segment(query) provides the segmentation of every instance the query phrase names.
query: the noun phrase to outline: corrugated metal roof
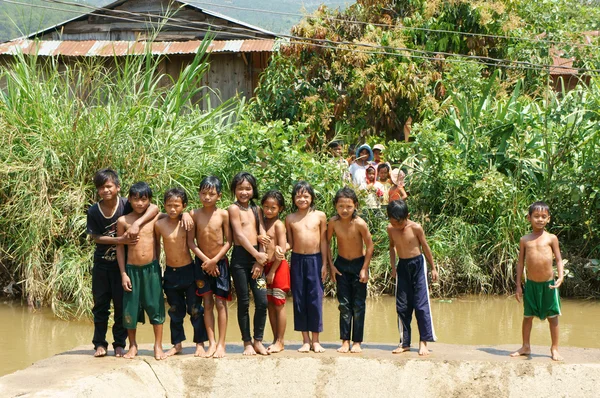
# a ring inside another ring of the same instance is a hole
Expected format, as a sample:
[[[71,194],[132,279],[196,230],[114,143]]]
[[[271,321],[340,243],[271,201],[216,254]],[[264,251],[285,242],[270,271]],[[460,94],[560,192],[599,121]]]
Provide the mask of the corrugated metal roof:
[[[108,56],[140,55],[144,53],[148,47],[154,55],[183,54],[195,54],[203,41],[169,42],[149,42],[123,41],[37,41],[22,39],[0,44],[0,54],[9,55],[15,55],[20,52],[24,54],[37,54],[41,56]],[[250,40],[212,41],[208,47],[207,52],[272,52],[275,44],[275,40],[269,39],[254,39]]]

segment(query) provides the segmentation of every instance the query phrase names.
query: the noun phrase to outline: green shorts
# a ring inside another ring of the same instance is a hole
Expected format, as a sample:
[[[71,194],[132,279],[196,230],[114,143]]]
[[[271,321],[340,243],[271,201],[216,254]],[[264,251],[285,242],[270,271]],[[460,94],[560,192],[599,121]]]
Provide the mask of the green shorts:
[[[132,291],[130,292],[125,291],[123,297],[123,326],[127,329],[135,329],[138,323],[145,323],[144,314],[144,310],[147,314],[152,325],[164,324],[165,318],[165,312],[164,299],[161,279],[161,270],[158,261],[154,260],[152,263],[141,266],[126,264],[126,272],[131,281]]]
[[[551,289],[550,286],[554,284],[554,280],[543,282],[536,282],[527,280],[525,284],[523,297],[524,301],[524,317],[531,317],[535,316],[541,319],[556,317],[556,316],[561,315],[560,306],[560,301],[558,289]]]

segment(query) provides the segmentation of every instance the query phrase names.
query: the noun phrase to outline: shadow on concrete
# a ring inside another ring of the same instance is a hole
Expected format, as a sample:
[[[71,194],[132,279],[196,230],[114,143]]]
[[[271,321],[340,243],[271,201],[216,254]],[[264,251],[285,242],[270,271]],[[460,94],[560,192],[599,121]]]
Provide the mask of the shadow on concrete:
[[[513,351],[500,349],[489,347],[480,347],[482,348],[477,348],[478,351],[486,352],[486,353],[494,355],[499,356],[509,357],[510,355]],[[535,357],[551,357],[548,355],[544,355],[536,354],[530,353],[532,354],[526,355],[521,356],[527,359],[525,360],[530,360],[534,358]]]

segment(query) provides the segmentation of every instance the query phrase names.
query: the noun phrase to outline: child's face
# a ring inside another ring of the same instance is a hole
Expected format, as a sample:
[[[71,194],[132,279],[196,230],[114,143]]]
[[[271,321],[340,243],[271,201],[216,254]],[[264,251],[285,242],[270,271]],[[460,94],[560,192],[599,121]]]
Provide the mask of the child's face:
[[[182,198],[178,197],[171,197],[167,199],[164,205],[166,213],[172,219],[180,218],[179,217],[185,208],[187,206],[183,204]]]
[[[141,197],[137,195],[133,196],[130,195],[128,199],[132,207],[134,212],[138,214],[142,214],[146,211],[150,204],[150,199],[146,196]]]
[[[213,187],[209,188],[206,188],[202,189],[199,193],[199,197],[203,205],[203,207],[210,207],[215,206],[218,201],[221,197],[221,194],[217,193],[216,189]]]
[[[339,198],[335,205],[336,211],[339,217],[345,220],[351,219],[356,209],[356,206],[353,200],[349,198]]]
[[[118,194],[120,191],[120,186],[115,184],[112,180],[108,179],[102,186],[97,189],[98,195],[104,200],[111,200],[115,198]]]
[[[373,181],[375,178],[375,170],[371,169],[367,170],[366,174],[369,181]]]
[[[338,146],[331,149],[331,152],[334,157],[341,157],[342,155],[342,147],[340,146]]]
[[[253,196],[253,190],[252,186],[248,181],[244,180],[235,187],[235,196],[236,198],[239,203],[248,203],[251,199]]]
[[[407,224],[408,220],[408,218],[402,220],[398,220],[393,218],[389,218],[391,226],[395,229],[404,230]]]
[[[382,181],[388,181],[389,177],[389,172],[387,168],[381,168],[379,171],[379,180]]]
[[[281,210],[281,208],[279,205],[278,201],[274,198],[267,198],[262,204],[263,213],[267,219],[277,218]]]
[[[312,202],[312,199],[310,194],[306,190],[302,190],[298,192],[297,192],[294,198],[294,202],[296,206],[299,210],[305,210],[309,208]]]
[[[374,151],[373,149],[374,159],[378,161],[379,161],[381,156],[381,150],[377,149],[375,149]]]
[[[541,210],[537,209],[532,212],[532,214],[527,216],[527,218],[531,225],[534,230],[543,230],[550,220],[550,216],[547,210]]]
[[[359,153],[359,158],[360,156],[361,160],[367,161],[369,157],[369,151],[366,149],[362,149]]]

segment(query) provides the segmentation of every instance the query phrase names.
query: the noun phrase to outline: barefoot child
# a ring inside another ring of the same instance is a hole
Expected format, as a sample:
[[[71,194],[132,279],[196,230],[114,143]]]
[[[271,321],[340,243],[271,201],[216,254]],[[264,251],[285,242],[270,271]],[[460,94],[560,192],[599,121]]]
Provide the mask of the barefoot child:
[[[196,296],[196,284],[194,274],[194,265],[190,255],[190,250],[187,243],[187,232],[180,224],[181,215],[187,205],[187,194],[180,188],[174,188],[167,191],[164,196],[164,205],[167,215],[155,223],[156,243],[160,251],[160,242],[162,237],[166,259],[166,266],[163,281],[164,290],[169,306],[170,326],[172,347],[165,355],[170,356],[181,353],[182,349],[182,342],[186,339],[183,324],[186,312],[189,314],[194,332],[193,340],[196,344],[196,351],[195,356],[200,356],[204,354],[204,341],[208,339],[204,324],[202,303],[200,298]]]
[[[140,227],[158,214],[158,209],[156,205],[151,204],[146,212],[131,225],[127,233],[117,237],[117,221],[123,214],[129,214],[132,210],[128,199],[118,196],[121,188],[117,172],[111,169],[101,169],[95,175],[93,181],[101,200],[89,208],[87,215],[87,232],[92,238],[96,244],[94,255],[94,266],[92,270],[92,291],[94,303],[92,311],[94,318],[94,333],[93,340],[95,357],[102,357],[106,355],[108,344],[106,340],[111,299],[114,307],[113,344],[115,356],[119,357],[123,356],[127,336],[127,332],[123,325],[123,288],[121,284],[121,277],[116,257],[117,245],[121,244],[136,245]]]
[[[305,181],[300,181],[293,187],[292,200],[297,211],[287,216],[285,220],[287,235],[287,240],[292,250],[291,263],[291,280],[294,309],[294,330],[302,332],[303,344],[297,351],[302,352],[309,352],[312,348],[317,354],[325,351],[319,341],[319,333],[323,331],[322,311],[323,283],[327,273],[326,263],[327,265],[326,217],[324,213],[314,209],[314,202],[315,196],[313,188]],[[308,333],[312,331],[312,343]]]
[[[264,228],[261,224],[262,216],[260,209],[255,205],[254,200],[258,198],[258,191],[255,177],[248,172],[241,172],[235,175],[231,184],[231,190],[237,200],[228,209],[234,244],[230,268],[238,300],[238,322],[244,344],[244,350],[243,355],[269,355],[262,342],[266,320],[267,312],[266,282],[264,276],[263,267],[267,260],[267,256],[258,245],[258,236],[264,234]],[[254,343],[250,331],[249,305],[249,285],[255,301],[254,325]]]
[[[531,354],[530,337],[534,315],[542,320],[548,318],[551,337],[551,358],[557,362],[563,359],[558,352],[559,328],[557,316],[561,315],[559,294],[558,289],[563,281],[563,265],[558,240],[556,236],[545,231],[545,227],[550,220],[549,206],[543,202],[535,202],[529,208],[527,219],[530,223],[533,232],[520,238],[520,248],[518,260],[516,283],[516,298],[518,302],[524,301],[524,316],[522,326],[522,332],[523,342],[522,346],[518,351],[511,353],[512,357]],[[525,265],[527,269],[527,275],[524,290],[521,286],[523,272]],[[556,262],[558,278],[554,281],[553,262],[553,255]]]
[[[334,264],[331,249],[328,256],[332,280],[336,283],[340,314],[340,338],[343,344],[337,351],[343,353],[360,353],[363,337],[369,266],[374,249],[372,238],[365,221],[357,215],[358,199],[355,193],[352,189],[346,187],[337,191],[334,201],[337,215],[330,219],[327,228],[327,243],[330,248],[333,235],[336,236],[338,256]],[[353,344],[350,349],[350,342],[351,336]]]
[[[122,285],[124,290],[123,305],[123,325],[127,330],[129,341],[129,349],[123,358],[132,359],[137,355],[138,349],[136,338],[136,327],[138,322],[144,323],[143,309],[147,313],[154,330],[155,339],[154,348],[155,359],[160,360],[167,358],[162,348],[163,325],[165,318],[165,311],[163,293],[161,282],[161,271],[158,259],[158,248],[155,240],[154,227],[158,217],[156,217],[140,228],[138,241],[136,245],[127,247],[127,257],[125,257],[125,245],[117,245],[117,258],[122,279]],[[149,207],[153,192],[145,182],[139,182],[132,185],[129,191],[128,199],[134,211],[117,219],[117,236],[122,236],[130,229],[132,224],[142,216]]]
[[[286,300],[287,293],[290,289],[290,276],[289,265],[285,259],[279,260],[276,254],[276,249],[285,250],[287,244],[285,226],[279,218],[279,214],[285,207],[283,195],[278,190],[270,190],[262,198],[261,203],[265,221],[265,226],[266,234],[269,238],[269,242],[266,246],[266,251],[268,258],[265,268],[267,287],[268,313],[274,337],[273,344],[268,347],[267,351],[270,353],[277,353],[284,350],[284,336],[287,322],[285,309],[284,307]]]
[[[228,211],[216,208],[216,203],[220,200],[222,193],[221,181],[216,177],[211,176],[203,179],[200,184],[199,191],[199,196],[202,203],[202,207],[191,212],[195,225],[195,231],[188,234],[188,243],[196,257],[196,275],[197,295],[202,296],[204,300],[204,322],[208,333],[209,347],[204,357],[224,358],[225,354],[225,344],[227,325],[227,301],[231,300],[229,267],[226,254],[230,247],[232,239]],[[215,321],[213,309],[216,305],[219,335],[217,343],[215,336]]]
[[[436,267],[422,228],[419,224],[409,220],[408,208],[405,202],[401,200],[389,202],[387,210],[390,223],[387,228],[390,244],[390,261],[392,268],[392,277],[396,277],[396,307],[399,319],[399,329],[401,326],[401,339],[399,347],[391,352],[396,353],[409,351],[411,342],[411,323],[413,308],[416,316],[420,336],[419,349],[419,355],[430,355],[426,343],[436,340],[431,314],[425,257],[432,268],[431,273],[432,281],[436,282],[438,278]],[[399,262],[395,268],[396,254]]]

